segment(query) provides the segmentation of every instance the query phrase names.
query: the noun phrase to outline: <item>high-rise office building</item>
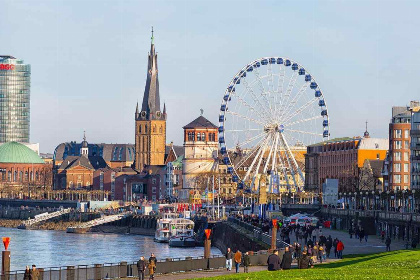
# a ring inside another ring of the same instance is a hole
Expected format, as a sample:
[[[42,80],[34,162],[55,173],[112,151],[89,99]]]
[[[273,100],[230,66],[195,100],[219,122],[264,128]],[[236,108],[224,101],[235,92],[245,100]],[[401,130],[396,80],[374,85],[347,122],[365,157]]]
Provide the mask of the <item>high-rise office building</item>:
[[[31,70],[30,65],[24,63],[24,61],[8,55],[0,55],[0,143],[13,141],[25,143],[29,143],[30,133],[30,76]]]

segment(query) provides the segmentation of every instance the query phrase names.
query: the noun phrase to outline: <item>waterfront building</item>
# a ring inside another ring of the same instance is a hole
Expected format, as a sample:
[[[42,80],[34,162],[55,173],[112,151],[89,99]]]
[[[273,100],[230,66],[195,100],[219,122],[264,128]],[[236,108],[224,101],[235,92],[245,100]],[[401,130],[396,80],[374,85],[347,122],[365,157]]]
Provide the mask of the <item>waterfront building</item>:
[[[202,115],[183,127],[184,131],[184,147],[183,170],[183,187],[179,197],[184,200],[188,199],[190,195],[197,195],[197,193],[191,193],[192,190],[201,191],[198,189],[203,189],[207,182],[209,176],[217,172],[218,146],[218,127],[202,116]]]
[[[101,143],[97,144],[93,143],[88,143],[88,156],[99,156],[103,158],[108,166],[112,168],[118,168],[131,167],[134,162],[135,158],[135,148],[134,144],[113,144]],[[82,143],[80,142],[72,141],[59,144],[55,149],[53,157],[54,166],[57,167],[61,165],[67,157],[72,156],[80,156],[81,154]]]
[[[80,146],[79,156],[66,156],[59,166],[54,168],[54,189],[84,189],[91,190],[94,182],[94,171],[100,169],[109,167],[101,155],[89,155],[89,146],[85,136]]]
[[[411,187],[414,193],[414,189],[420,189],[420,102],[411,102],[409,111],[410,110],[412,115],[411,120]]]
[[[389,151],[386,164],[387,164],[388,175],[388,179],[386,183],[386,190],[407,190],[410,186],[410,143],[411,139],[410,134],[411,118],[411,114],[407,107],[408,106],[394,106],[392,109],[392,118],[389,124]]]
[[[30,82],[31,68],[29,64],[25,64],[24,61],[9,55],[0,55],[0,143],[4,143],[13,141],[25,143],[29,143],[30,137]]]
[[[14,189],[18,188],[34,186],[35,187],[50,187],[52,180],[52,165],[46,163],[32,150],[21,143],[13,142],[9,142],[0,145],[0,186],[2,192],[8,192]]]
[[[384,160],[374,159],[366,159],[363,164],[364,165],[360,168],[359,183],[359,191],[384,191],[383,182],[384,180],[382,172],[384,165]]]
[[[159,83],[158,74],[157,55],[153,41],[153,30],[152,32],[151,48],[148,58],[148,63],[147,76],[141,111],[139,111],[139,107],[137,102],[135,114],[135,169],[141,172],[147,165],[164,165],[166,138],[166,121],[167,117],[166,110],[166,106],[163,107],[163,112],[161,111],[160,102]]]
[[[354,191],[359,190],[360,171],[366,159],[373,160],[384,160],[388,149],[388,139],[374,138],[370,138],[369,134],[366,130],[364,137],[355,137],[351,138],[347,137],[341,138],[337,138],[311,145],[307,147],[307,152],[305,156],[305,188],[307,191],[322,192],[322,185],[327,178],[335,179],[339,179],[339,192]]]

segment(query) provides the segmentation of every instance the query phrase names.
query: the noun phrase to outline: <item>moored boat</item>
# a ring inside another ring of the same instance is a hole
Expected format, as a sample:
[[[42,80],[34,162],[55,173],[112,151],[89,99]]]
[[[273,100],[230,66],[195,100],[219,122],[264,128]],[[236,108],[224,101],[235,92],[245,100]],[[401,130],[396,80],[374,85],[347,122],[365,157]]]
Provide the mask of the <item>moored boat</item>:
[[[194,232],[194,222],[188,219],[180,218],[171,221],[170,226],[170,233],[169,246],[174,247],[195,247],[196,243]]]

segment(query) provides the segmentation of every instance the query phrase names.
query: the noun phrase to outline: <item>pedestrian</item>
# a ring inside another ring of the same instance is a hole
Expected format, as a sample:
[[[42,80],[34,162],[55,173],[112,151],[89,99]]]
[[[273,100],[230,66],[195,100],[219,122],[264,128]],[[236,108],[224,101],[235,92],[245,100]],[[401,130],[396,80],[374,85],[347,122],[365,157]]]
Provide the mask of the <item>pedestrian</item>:
[[[289,247],[286,247],[285,250],[285,252],[282,259],[281,265],[281,269],[286,270],[291,268],[292,260],[292,255]],[[299,253],[298,258],[300,258],[300,254]]]
[[[354,228],[350,227],[349,230],[350,239],[352,239],[353,233],[353,229]]]
[[[236,273],[239,273],[239,268],[242,261],[242,254],[238,249],[234,256],[235,265],[236,271]]]
[[[390,248],[391,243],[391,239],[389,235],[388,235],[385,241],[386,249],[387,252],[392,250]]]
[[[324,249],[325,248],[321,245],[319,245],[318,248],[318,258],[321,264],[322,263],[324,256],[324,252],[325,254]]]
[[[314,244],[316,241],[317,235],[317,231],[319,230],[315,229],[312,231],[312,240]]]
[[[275,271],[280,269],[281,268],[281,264],[280,259],[278,255],[278,250],[274,250],[272,255],[269,256],[267,262],[268,266],[268,270],[271,271]]]
[[[384,242],[385,238],[385,232],[383,229],[381,232],[381,241]]]
[[[334,257],[337,258],[338,258],[338,256],[337,245],[339,241],[336,237],[336,240],[335,238],[333,242],[334,252]]]
[[[152,261],[154,260],[150,261],[148,265],[149,273],[149,279],[154,279],[155,269],[156,271],[156,265],[154,261]]]
[[[38,280],[39,278],[39,271],[37,269],[35,264],[33,264],[32,267],[32,269],[30,273],[30,279],[33,280]]]
[[[146,268],[146,264],[144,256],[141,256],[138,262],[137,263],[137,268],[138,272],[139,280],[144,280],[144,273]]]
[[[343,243],[340,239],[337,244],[337,255],[339,259],[342,259],[343,258],[342,253],[343,255],[344,245]]]
[[[227,251],[225,255],[226,261],[226,267],[227,271],[231,271],[232,267],[233,251],[232,253],[230,248],[227,248]]]
[[[365,232],[363,228],[361,228],[359,232],[359,237],[361,243],[364,237],[365,233]]]
[[[332,239],[330,235],[326,242],[325,249],[326,253],[326,257],[330,258],[330,254],[332,246]]]
[[[28,267],[27,265],[24,273],[24,276],[23,280],[31,280],[31,273],[29,265]]]
[[[301,257],[299,258],[298,263],[298,268],[301,269],[308,269],[310,265],[312,268],[313,266],[313,264],[310,256],[305,252],[303,252]]]
[[[246,252],[243,258],[244,273],[248,273],[248,268],[250,264],[250,258],[248,252]]]
[[[157,259],[154,254],[155,253],[151,253],[151,256],[149,258],[149,263],[153,261],[155,264],[156,266],[157,264]]]
[[[365,242],[369,241],[368,240],[368,233],[366,232],[364,232]]]
[[[412,249],[416,249],[418,242],[418,238],[416,235],[412,240],[411,245]]]

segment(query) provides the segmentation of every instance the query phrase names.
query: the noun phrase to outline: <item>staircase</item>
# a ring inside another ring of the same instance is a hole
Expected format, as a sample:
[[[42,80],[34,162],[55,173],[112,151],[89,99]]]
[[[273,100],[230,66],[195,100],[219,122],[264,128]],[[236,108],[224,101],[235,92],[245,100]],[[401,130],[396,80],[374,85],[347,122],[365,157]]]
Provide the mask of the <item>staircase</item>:
[[[120,220],[130,215],[130,214],[125,213],[127,214],[121,214],[105,216],[86,222],[74,227],[71,227],[67,228],[67,233],[83,233],[89,231],[90,228],[101,225],[113,222],[119,220]]]
[[[20,229],[26,229],[31,227],[38,223],[49,220],[50,219],[58,217],[68,213],[72,211],[71,207],[66,209],[63,209],[61,210],[49,213],[47,212],[40,214],[36,215],[33,219],[29,219],[25,221],[20,225],[17,227]]]

